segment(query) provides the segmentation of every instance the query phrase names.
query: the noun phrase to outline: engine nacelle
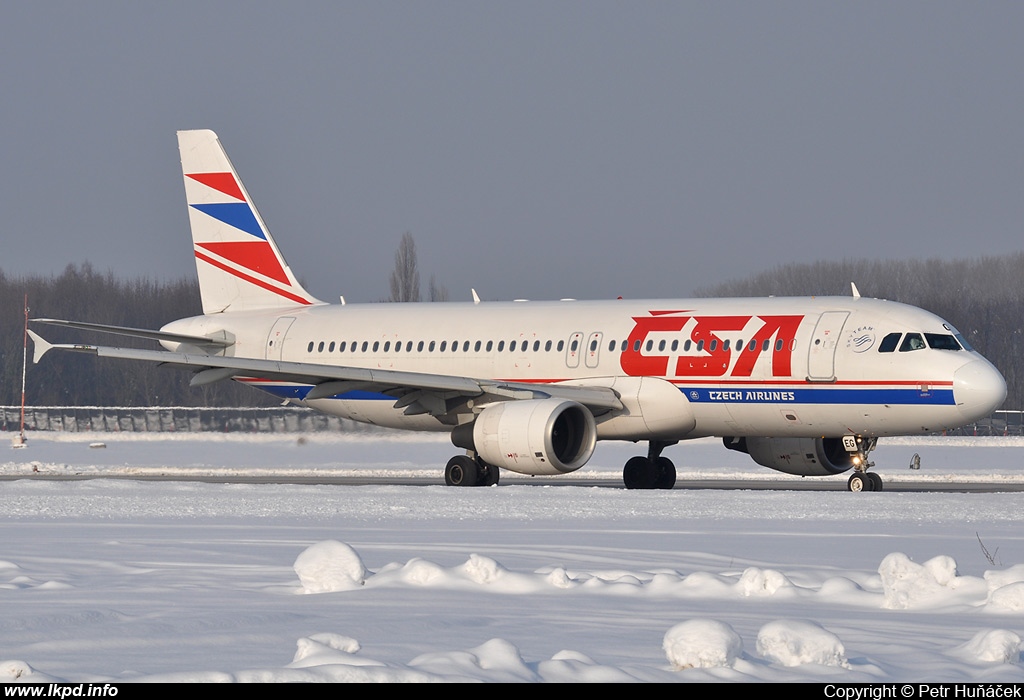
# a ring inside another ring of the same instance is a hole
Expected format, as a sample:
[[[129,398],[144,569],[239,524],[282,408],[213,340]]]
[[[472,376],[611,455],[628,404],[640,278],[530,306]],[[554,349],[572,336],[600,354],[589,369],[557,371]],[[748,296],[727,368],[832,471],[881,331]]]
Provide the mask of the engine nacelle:
[[[845,451],[842,438],[778,438],[749,437],[745,438],[723,438],[726,448],[748,453],[757,464],[790,474],[804,476],[822,476],[839,474],[853,467],[859,453]]]
[[[596,424],[590,411],[580,404],[572,401],[557,399],[538,399],[497,403],[484,409],[473,423],[458,427],[452,433],[452,442],[457,446],[476,451],[484,462],[519,473],[533,475],[557,475],[573,471],[583,466],[593,454],[596,442]]]

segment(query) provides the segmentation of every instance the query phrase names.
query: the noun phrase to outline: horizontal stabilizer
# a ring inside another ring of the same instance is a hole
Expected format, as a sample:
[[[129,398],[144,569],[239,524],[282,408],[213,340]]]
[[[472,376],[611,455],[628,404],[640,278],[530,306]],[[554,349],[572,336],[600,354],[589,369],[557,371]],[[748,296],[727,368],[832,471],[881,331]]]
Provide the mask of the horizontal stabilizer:
[[[162,331],[83,322],[41,318],[37,318],[30,321],[50,325],[69,327],[79,329],[161,341],[162,340],[199,346],[229,347],[234,344],[234,340],[187,335]]]

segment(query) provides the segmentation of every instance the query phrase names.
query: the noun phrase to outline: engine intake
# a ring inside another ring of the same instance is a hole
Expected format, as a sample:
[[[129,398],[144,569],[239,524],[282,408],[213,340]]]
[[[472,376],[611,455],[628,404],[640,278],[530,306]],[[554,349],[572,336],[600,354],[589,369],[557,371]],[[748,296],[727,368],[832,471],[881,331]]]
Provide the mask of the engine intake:
[[[519,473],[533,475],[557,475],[573,471],[583,466],[592,456],[596,442],[596,425],[591,412],[579,403],[558,399],[540,399],[497,403],[484,409],[473,423],[457,427],[452,433],[451,440],[456,446],[476,451],[484,462]]]
[[[803,476],[822,476],[839,474],[853,467],[857,453],[846,452],[841,438],[770,438],[760,437],[730,438],[723,439],[726,448],[749,454],[753,460],[759,464],[785,473]]]

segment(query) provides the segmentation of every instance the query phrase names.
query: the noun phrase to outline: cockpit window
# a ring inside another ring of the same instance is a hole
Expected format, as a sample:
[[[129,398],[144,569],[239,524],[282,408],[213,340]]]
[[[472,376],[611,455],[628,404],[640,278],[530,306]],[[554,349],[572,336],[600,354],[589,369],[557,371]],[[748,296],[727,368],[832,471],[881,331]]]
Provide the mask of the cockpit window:
[[[899,349],[899,352],[908,352],[926,348],[924,339],[917,333],[908,333],[905,337]]]
[[[943,334],[924,333],[925,337],[930,348],[934,349],[958,351],[962,348],[953,335]]]
[[[885,336],[879,346],[878,352],[882,353],[891,353],[895,351],[898,345],[902,334],[898,332],[894,333],[891,333]]]

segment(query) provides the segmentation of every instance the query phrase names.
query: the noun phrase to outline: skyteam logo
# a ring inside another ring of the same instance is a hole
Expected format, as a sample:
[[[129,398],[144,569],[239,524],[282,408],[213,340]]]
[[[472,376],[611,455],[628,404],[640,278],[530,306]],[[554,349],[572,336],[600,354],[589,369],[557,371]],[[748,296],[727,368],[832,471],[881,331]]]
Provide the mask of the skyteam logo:
[[[869,326],[863,326],[849,332],[847,339],[847,348],[856,353],[861,353],[865,352],[875,345],[876,338],[873,327]]]

